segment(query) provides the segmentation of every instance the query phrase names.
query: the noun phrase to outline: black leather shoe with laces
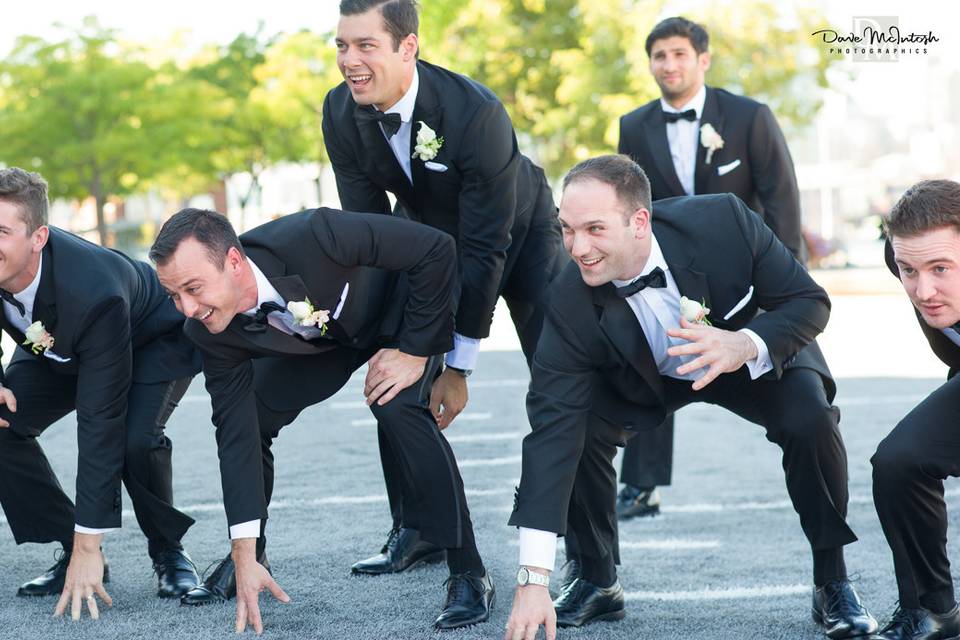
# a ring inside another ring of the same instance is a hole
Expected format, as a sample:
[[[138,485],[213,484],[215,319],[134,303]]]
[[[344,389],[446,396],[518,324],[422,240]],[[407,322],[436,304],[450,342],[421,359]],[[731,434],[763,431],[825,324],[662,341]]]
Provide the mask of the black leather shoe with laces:
[[[444,584],[447,588],[446,600],[443,609],[434,624],[436,630],[448,630],[460,628],[484,622],[488,619],[495,601],[495,592],[489,571],[482,577],[477,577],[468,573],[454,574],[447,579]]]
[[[660,495],[657,487],[642,488],[627,484],[622,488],[617,497],[616,508],[618,520],[628,520],[635,517],[653,516],[658,514],[660,510]]]
[[[418,530],[409,528],[395,528],[390,531],[386,542],[378,555],[369,558],[355,563],[351,568],[352,574],[378,575],[403,572],[423,564],[440,562],[446,560],[446,550],[421,539]]]
[[[157,596],[163,598],[179,598],[201,583],[194,564],[186,552],[182,549],[168,549],[158,553],[153,559],[153,566],[158,581]]]
[[[235,566],[230,553],[223,560],[219,562],[213,572],[203,580],[202,584],[187,591],[180,599],[181,605],[192,606],[200,606],[213,603],[228,601],[236,596],[236,583]],[[270,567],[265,552],[256,560],[270,572]]]
[[[849,638],[867,636],[876,632],[878,628],[878,624],[871,614],[864,608],[851,582],[845,578],[828,582],[821,587],[815,588],[813,594],[812,615],[815,622],[823,627],[827,636],[834,639]]]
[[[17,596],[24,597],[39,597],[60,594],[64,588],[66,574],[72,553],[59,548],[54,555],[56,562],[45,573],[30,581],[20,586],[17,592]],[[109,583],[110,579],[109,565],[104,555],[103,557],[104,566],[103,573],[103,584]]]
[[[624,593],[618,579],[610,587],[602,588],[581,578],[577,578],[564,586],[554,603],[558,627],[580,627],[593,622],[622,620],[625,616]]]
[[[960,640],[960,607],[955,606],[951,611],[943,614],[937,614],[922,608],[903,608],[898,606],[887,625],[875,637],[879,640]]]

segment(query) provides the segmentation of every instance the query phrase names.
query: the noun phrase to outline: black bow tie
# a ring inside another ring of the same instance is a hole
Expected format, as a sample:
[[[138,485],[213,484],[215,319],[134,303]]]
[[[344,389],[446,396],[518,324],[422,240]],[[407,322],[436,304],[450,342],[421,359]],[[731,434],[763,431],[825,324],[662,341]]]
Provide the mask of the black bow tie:
[[[682,112],[674,112],[664,111],[663,116],[666,123],[674,123],[681,119],[684,119],[692,122],[697,119],[697,115],[695,109],[689,109]]]
[[[262,303],[255,314],[254,318],[242,328],[246,331],[254,333],[260,333],[265,332],[268,324],[267,319],[270,313],[277,312],[285,312],[286,308],[272,301]]]
[[[21,317],[25,317],[25,308],[22,302],[16,299],[13,294],[6,290],[0,289],[0,298],[15,307],[20,313]]]
[[[648,287],[655,288],[665,288],[667,284],[665,274],[660,267],[655,267],[649,274],[639,277],[630,283],[621,287],[615,289],[616,294],[621,298],[627,298]]]
[[[396,113],[384,113],[376,109],[370,105],[365,105],[357,108],[357,120],[362,123],[369,122],[379,122],[382,126],[385,133],[388,139],[398,132],[402,122],[400,114]]]

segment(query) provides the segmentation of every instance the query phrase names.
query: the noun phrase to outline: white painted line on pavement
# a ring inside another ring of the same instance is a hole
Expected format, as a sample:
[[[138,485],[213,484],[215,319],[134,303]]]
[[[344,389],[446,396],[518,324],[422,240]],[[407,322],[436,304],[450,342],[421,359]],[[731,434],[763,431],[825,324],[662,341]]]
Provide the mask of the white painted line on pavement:
[[[636,541],[620,541],[619,544],[620,549],[661,551],[714,549],[720,547],[720,542],[717,540],[696,540],[677,538],[669,538],[667,539],[655,539]]]
[[[500,466],[520,463],[522,460],[522,456],[518,455],[519,456],[514,456],[495,458],[485,458],[460,460],[458,464],[460,468],[490,466]]]
[[[624,594],[625,600],[632,601],[691,601],[714,600],[732,600],[766,598],[809,594],[811,589],[809,585],[796,584],[792,585],[773,585],[758,587],[736,587],[682,591],[629,591]]]
[[[528,432],[515,431],[517,432],[497,432],[457,435],[447,436],[447,441],[451,443],[461,443],[484,442],[499,441],[518,440],[523,438]]]
[[[460,415],[455,419],[458,421],[469,422],[484,421],[489,420],[493,417],[491,413],[474,412],[476,413],[467,412]],[[376,418],[367,418],[363,419],[351,420],[350,426],[359,427],[376,426],[377,422]]]
[[[924,394],[895,395],[879,396],[857,397],[836,397],[833,403],[841,409],[846,406],[871,405],[878,404],[913,404],[918,403],[928,397],[929,393]]]

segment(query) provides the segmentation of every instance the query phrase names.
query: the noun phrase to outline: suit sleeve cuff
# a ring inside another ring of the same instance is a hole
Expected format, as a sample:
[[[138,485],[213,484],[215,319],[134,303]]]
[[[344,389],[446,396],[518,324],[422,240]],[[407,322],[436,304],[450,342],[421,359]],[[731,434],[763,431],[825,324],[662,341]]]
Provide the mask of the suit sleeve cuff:
[[[467,370],[475,370],[479,352],[480,339],[467,337],[454,332],[454,348],[446,354],[445,362],[447,366]]]
[[[519,527],[519,565],[535,567],[550,571],[554,569],[557,544],[557,533],[535,529]]]
[[[768,349],[765,343],[756,333],[749,329],[743,328],[740,331],[749,337],[756,347],[758,354],[756,358],[745,363],[753,381],[773,369]]]
[[[257,519],[229,526],[229,530],[231,540],[245,538],[259,538],[261,521],[260,519]]]
[[[87,527],[77,524],[75,524],[74,532],[78,533],[92,535],[98,535],[111,532],[116,530],[119,528],[95,528]]]

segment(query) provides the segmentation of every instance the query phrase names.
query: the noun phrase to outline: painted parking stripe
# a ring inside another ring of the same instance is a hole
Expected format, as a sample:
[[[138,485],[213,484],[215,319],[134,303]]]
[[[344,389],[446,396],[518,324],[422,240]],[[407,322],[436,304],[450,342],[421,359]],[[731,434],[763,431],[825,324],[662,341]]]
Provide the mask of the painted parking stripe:
[[[492,418],[492,413],[478,412],[473,413],[467,412],[460,415],[456,418],[457,421],[468,422],[486,421]],[[364,419],[351,420],[350,425],[356,427],[376,426],[377,422],[376,418],[364,418]]]

